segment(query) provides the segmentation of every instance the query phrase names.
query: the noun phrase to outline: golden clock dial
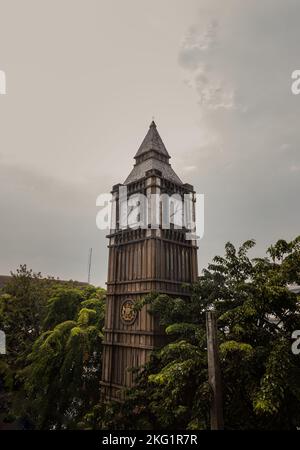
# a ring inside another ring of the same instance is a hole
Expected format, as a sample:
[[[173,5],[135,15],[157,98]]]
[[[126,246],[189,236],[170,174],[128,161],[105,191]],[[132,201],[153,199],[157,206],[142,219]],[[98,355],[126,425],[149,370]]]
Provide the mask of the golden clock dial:
[[[137,314],[137,313],[134,309],[134,302],[130,299],[126,299],[122,304],[120,313],[122,321],[128,324],[130,324],[134,322],[136,318]]]

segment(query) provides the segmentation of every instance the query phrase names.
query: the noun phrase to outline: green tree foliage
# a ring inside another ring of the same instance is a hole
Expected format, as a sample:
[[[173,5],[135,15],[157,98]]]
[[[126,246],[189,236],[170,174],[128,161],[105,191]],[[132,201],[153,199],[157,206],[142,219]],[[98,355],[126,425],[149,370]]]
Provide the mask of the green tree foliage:
[[[104,323],[105,299],[105,290],[73,282],[59,282],[53,279],[43,279],[40,274],[35,274],[22,265],[0,297],[0,328],[7,333],[7,355],[0,362],[0,393],[3,403],[4,418],[17,418],[19,427],[47,428],[76,428],[83,413],[90,409],[99,399],[99,383],[101,366],[102,330]]]
[[[98,308],[99,298],[85,300],[83,295],[78,291],[70,290],[70,300],[81,296],[82,302],[76,305],[79,311],[67,320],[56,325],[50,330],[43,333],[36,341],[28,358],[29,364],[24,370],[25,388],[31,402],[31,415],[38,428],[76,428],[81,419],[82,414],[88,410],[98,399],[100,372],[101,368],[103,313],[104,308]],[[56,298],[66,298],[67,292],[63,289]],[[61,306],[56,301],[51,303],[51,306],[60,310]]]
[[[266,257],[250,259],[249,254],[255,244],[251,239],[237,249],[230,243],[226,243],[224,256],[217,256],[190,289],[191,296],[187,299],[151,294],[136,304],[137,310],[148,304],[152,314],[157,316],[166,333],[165,345],[153,353],[145,368],[135,368],[136,386],[127,391],[125,403],[99,403],[99,385],[101,366],[102,327],[104,323],[105,291],[90,286],[46,280],[22,266],[0,296],[0,328],[6,332],[8,353],[0,362],[0,394],[1,406],[7,420],[13,415],[34,428],[50,429],[57,428],[162,429],[209,429],[209,410],[212,392],[208,383],[205,317],[207,310],[215,309],[218,319],[218,331],[223,387],[225,428],[230,429],[294,429],[300,426],[300,357],[291,352],[291,337],[294,330],[300,329],[299,296],[289,289],[289,284],[300,284],[300,237],[290,242],[280,240],[268,249]]]
[[[196,284],[191,287],[191,298],[187,300],[154,294],[142,300],[136,308],[140,308],[146,303],[150,304],[152,314],[156,314],[165,328],[169,342],[161,349],[155,352],[143,371],[137,371],[136,387],[128,391],[124,404],[99,405],[85,418],[91,427],[124,428],[209,429],[209,406],[211,391],[207,381],[207,367],[205,313],[208,309],[215,308],[218,318],[218,333],[223,383],[225,428],[230,429],[294,429],[300,426],[300,358],[291,352],[291,336],[293,331],[300,328],[299,296],[289,290],[289,284],[294,283],[300,284],[300,237],[290,242],[281,240],[267,250],[267,257],[250,260],[248,255],[254,244],[252,240],[245,242],[238,250],[230,243],[226,244],[224,257],[217,256],[203,273]]]
[[[22,364],[27,355],[29,347],[39,335],[42,329],[42,325],[46,303],[51,290],[52,281],[48,279],[42,279],[41,274],[33,272],[27,269],[26,265],[22,265],[12,276],[11,280],[0,298],[0,329],[6,332],[7,340],[7,353],[10,363]]]

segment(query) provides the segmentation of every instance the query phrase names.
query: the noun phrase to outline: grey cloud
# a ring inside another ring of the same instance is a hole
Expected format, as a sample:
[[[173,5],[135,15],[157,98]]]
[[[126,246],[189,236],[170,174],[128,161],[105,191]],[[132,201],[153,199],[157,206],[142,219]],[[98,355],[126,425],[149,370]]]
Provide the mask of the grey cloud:
[[[266,245],[281,237],[289,239],[299,233],[300,213],[299,209],[300,143],[299,133],[300,97],[291,94],[291,72],[299,67],[299,28],[300,4],[298,0],[207,0],[183,2],[179,0],[153,0],[145,5],[139,0],[118,3],[118,15],[112,2],[91,1],[88,8],[84,2],[53,0],[42,5],[39,0],[29,0],[19,4],[20,14],[16,17],[14,5],[6,1],[0,19],[1,68],[6,70],[9,90],[0,100],[0,215],[0,273],[7,273],[24,261],[36,270],[66,278],[86,279],[88,248],[93,246],[94,264],[94,281],[103,285],[106,278],[106,235],[95,228],[96,197],[124,179],[132,169],[133,157],[154,114],[161,134],[172,157],[172,165],[180,177],[194,185],[197,192],[205,194],[205,237],[199,244],[200,269],[216,254],[221,253],[227,239],[237,243],[250,237],[256,238],[258,243],[255,254],[262,252]]]
[[[185,68],[191,70],[196,70],[202,64],[203,58],[203,53],[204,53],[216,45],[217,41],[217,36],[218,24],[216,20],[212,20],[204,27],[200,24],[196,24],[191,26],[184,37],[182,43],[178,58],[181,65]]]
[[[213,109],[220,109],[218,108],[230,109],[234,108],[236,104],[235,99],[235,93],[228,80],[223,79],[222,73],[216,65],[211,57],[218,49],[218,30],[219,28],[217,19],[209,19],[208,23],[204,25],[202,19],[200,23],[194,25],[188,30],[184,38],[178,57],[179,63],[187,72],[186,84],[197,92],[198,96],[198,101],[201,106]]]
[[[298,207],[300,190],[300,139],[298,121],[300,110],[300,96],[296,97],[290,94],[290,74],[299,64],[299,25],[295,17],[300,17],[300,4],[292,0],[267,2],[249,1],[235,3],[235,8],[226,12],[217,0],[210,2],[209,13],[200,15],[199,24],[210,23],[212,15],[218,23],[216,43],[201,50],[188,52],[182,57],[182,49],[179,50],[179,63],[184,72],[184,78],[188,77],[188,85],[195,91],[195,100],[199,105],[199,126],[212,137],[204,145],[189,151],[189,165],[198,167],[198,173],[190,172],[189,176],[199,192],[204,192],[206,197],[205,236],[200,245],[200,264],[214,255],[212,248],[218,246],[222,252],[222,241],[229,239],[236,243],[253,236],[258,242],[256,252],[262,253],[266,245],[281,237],[290,239],[299,234],[300,212]]]
[[[0,273],[6,273],[17,268],[20,263],[26,263],[36,271],[41,271],[46,275],[51,275],[68,279],[86,280],[88,251],[91,246],[94,250],[94,258],[98,261],[97,265],[93,264],[93,281],[104,285],[106,270],[106,243],[105,233],[96,229],[95,221],[97,210],[95,203],[97,194],[96,185],[92,182],[86,185],[75,180],[71,183],[46,173],[42,173],[34,168],[17,164],[0,163],[0,174],[1,186],[0,193],[1,215],[0,227],[1,233],[0,260]]]

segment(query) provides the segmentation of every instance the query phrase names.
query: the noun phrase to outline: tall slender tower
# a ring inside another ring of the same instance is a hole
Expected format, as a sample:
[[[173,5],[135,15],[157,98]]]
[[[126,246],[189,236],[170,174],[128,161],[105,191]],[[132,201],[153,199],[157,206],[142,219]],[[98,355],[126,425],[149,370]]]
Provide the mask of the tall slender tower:
[[[194,282],[198,276],[197,261],[197,240],[186,240],[186,228],[179,228],[171,224],[168,228],[162,225],[161,203],[158,209],[158,218],[156,227],[128,227],[120,226],[120,215],[116,212],[116,225],[109,235],[109,256],[107,290],[107,305],[103,348],[102,395],[107,399],[122,400],[122,388],[133,386],[134,378],[131,368],[140,366],[146,363],[152,350],[163,344],[165,337],[163,330],[159,325],[158,319],[151,315],[147,304],[138,312],[133,308],[135,301],[151,292],[162,293],[172,296],[185,297],[189,295],[188,290],[182,284]],[[192,200],[192,211],[194,215],[195,192],[190,184],[183,184],[170,165],[170,156],[156,128],[156,124],[152,121],[149,130],[135,156],[135,164],[131,172],[123,184],[115,185],[112,190],[114,202],[117,212],[120,200],[120,188],[127,188],[127,195],[142,194],[149,198],[153,194],[172,196],[176,195],[182,198],[187,194]],[[152,218],[154,210],[158,208],[149,201],[148,216]]]

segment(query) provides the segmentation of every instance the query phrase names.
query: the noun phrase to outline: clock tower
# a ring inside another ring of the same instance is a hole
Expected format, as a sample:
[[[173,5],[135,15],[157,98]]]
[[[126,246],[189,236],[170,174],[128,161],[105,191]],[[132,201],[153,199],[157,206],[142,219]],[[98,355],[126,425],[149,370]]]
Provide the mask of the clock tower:
[[[150,293],[154,292],[183,298],[189,296],[189,291],[183,284],[195,282],[198,276],[197,261],[197,241],[186,237],[190,230],[187,226],[179,227],[171,220],[168,227],[162,215],[162,198],[176,198],[177,202],[170,202],[168,210],[171,219],[174,214],[178,216],[178,199],[189,198],[191,215],[195,220],[195,193],[191,184],[183,184],[170,165],[170,156],[156,128],[156,124],[152,121],[150,128],[136,154],[134,167],[124,183],[115,185],[112,190],[113,202],[112,212],[115,216],[115,223],[108,236],[109,242],[109,255],[107,289],[107,304],[103,347],[102,394],[105,399],[123,400],[123,388],[130,387],[134,384],[134,375],[130,369],[146,364],[152,350],[162,345],[165,341],[164,331],[160,326],[157,318],[150,314],[148,304],[139,311],[134,310],[135,302]],[[141,225],[141,214],[137,215],[136,223],[130,219],[132,208],[125,208],[125,226],[120,203],[125,191],[127,198],[143,194],[143,198],[160,198],[159,202],[150,199],[146,208],[146,226]],[[185,207],[179,207],[179,216],[184,215]]]

